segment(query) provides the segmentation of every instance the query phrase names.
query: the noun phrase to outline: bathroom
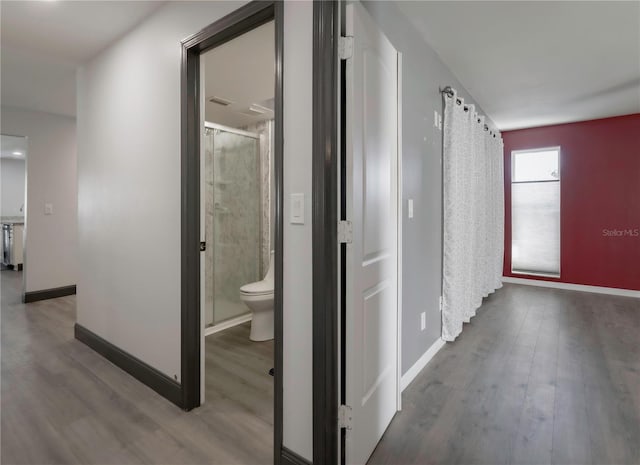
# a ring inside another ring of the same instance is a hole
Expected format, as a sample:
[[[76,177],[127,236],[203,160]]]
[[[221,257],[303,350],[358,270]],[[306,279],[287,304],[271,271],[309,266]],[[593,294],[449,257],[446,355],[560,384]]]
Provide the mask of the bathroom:
[[[201,93],[204,109],[201,137],[200,185],[201,231],[201,288],[202,322],[205,339],[204,401],[211,409],[232,411],[240,428],[250,427],[255,440],[252,461],[262,457],[268,462],[272,457],[273,411],[273,378],[270,372],[274,365],[273,257],[274,243],[274,156],[275,29],[271,21],[214,48],[201,55],[200,68],[204,88]]]
[[[204,176],[205,244],[205,314],[206,334],[212,334],[233,326],[255,319],[257,314],[250,312],[254,294],[268,291],[273,294],[273,277],[270,284],[262,282],[271,262],[272,239],[271,234],[271,200],[272,120],[268,119],[246,125],[240,129],[206,121],[204,132]],[[267,315],[268,319],[258,326],[254,320],[250,338],[256,342],[273,339],[273,315]],[[272,111],[263,106],[265,119],[272,117]]]

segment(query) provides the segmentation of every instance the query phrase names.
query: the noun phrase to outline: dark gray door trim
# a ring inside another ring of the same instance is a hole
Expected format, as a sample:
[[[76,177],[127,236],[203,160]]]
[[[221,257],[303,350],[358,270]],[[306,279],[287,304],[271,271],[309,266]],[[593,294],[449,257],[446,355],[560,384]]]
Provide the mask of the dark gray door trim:
[[[181,290],[181,405],[186,411],[200,406],[200,344],[201,332],[200,309],[200,117],[199,70],[200,54],[271,20],[275,20],[275,56],[276,60],[275,79],[274,162],[275,200],[275,265],[274,326],[275,330],[274,379],[275,386],[274,407],[274,462],[280,465],[282,452],[282,286],[283,178],[283,74],[283,3],[278,1],[253,1],[233,12],[182,42],[181,84]]]
[[[294,452],[283,446],[282,449],[282,453],[280,465],[311,465],[311,463],[307,460]]]
[[[275,219],[275,228],[274,232],[275,244],[275,257],[276,261],[274,269],[275,278],[274,301],[274,335],[275,339],[274,370],[274,465],[280,465],[283,451],[283,302],[283,247],[284,201],[283,114],[283,62],[284,40],[284,3],[276,1],[274,5],[275,27],[276,64],[275,73],[275,100],[274,147]]]
[[[339,400],[338,393],[338,258],[337,224],[338,214],[338,100],[338,63],[337,46],[339,34],[339,2],[316,1],[313,8],[313,178],[312,189],[313,279],[313,464],[335,464],[338,460],[338,422],[337,413]]]

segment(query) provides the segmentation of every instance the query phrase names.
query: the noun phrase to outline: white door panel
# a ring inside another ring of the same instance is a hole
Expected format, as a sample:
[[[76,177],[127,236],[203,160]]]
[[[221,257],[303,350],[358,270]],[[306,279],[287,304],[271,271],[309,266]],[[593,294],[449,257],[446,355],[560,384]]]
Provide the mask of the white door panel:
[[[346,75],[347,155],[347,217],[353,224],[353,242],[347,247],[346,370],[346,384],[347,404],[352,407],[352,429],[347,431],[346,446],[346,460],[348,464],[361,465],[366,462],[396,412],[397,406],[397,326],[398,322],[397,283],[398,264],[397,209],[398,138],[397,126],[398,54],[358,2],[346,7],[346,34],[353,37],[353,57],[347,60]]]

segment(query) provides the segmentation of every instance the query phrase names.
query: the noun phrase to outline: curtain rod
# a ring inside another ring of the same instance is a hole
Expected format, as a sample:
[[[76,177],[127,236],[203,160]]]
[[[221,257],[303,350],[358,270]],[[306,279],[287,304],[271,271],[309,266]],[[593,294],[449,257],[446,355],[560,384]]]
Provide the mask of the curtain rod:
[[[447,95],[448,97],[453,98],[455,94],[454,90],[451,86],[447,86],[439,91],[442,92],[440,93]],[[494,132],[490,130],[487,124],[484,125],[484,130],[487,131],[495,138],[496,136]],[[456,103],[460,105],[462,104],[462,100],[460,99],[456,99]],[[463,110],[468,111],[468,107],[466,105]],[[478,123],[480,123],[480,119],[478,119]]]
[[[455,94],[453,89],[451,88],[453,87],[447,86],[443,89],[441,89],[441,93],[448,95],[451,99]]]

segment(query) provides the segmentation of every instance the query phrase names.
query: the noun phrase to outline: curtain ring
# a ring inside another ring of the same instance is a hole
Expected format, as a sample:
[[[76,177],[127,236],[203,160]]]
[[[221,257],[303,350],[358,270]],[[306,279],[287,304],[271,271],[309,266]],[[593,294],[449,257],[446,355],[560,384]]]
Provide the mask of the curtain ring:
[[[441,90],[441,91],[443,94],[450,98],[453,98],[455,95],[455,93],[453,89],[449,86],[448,86]]]

